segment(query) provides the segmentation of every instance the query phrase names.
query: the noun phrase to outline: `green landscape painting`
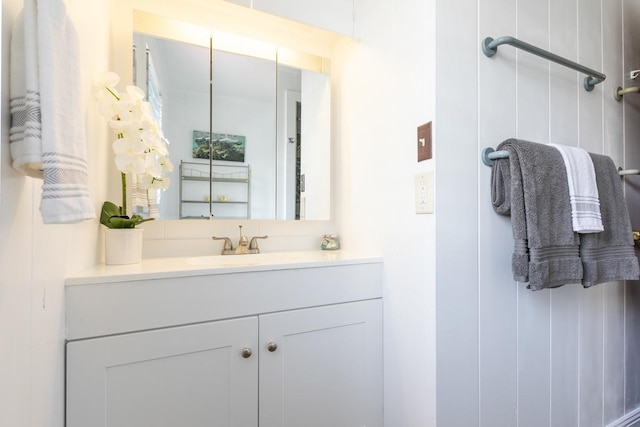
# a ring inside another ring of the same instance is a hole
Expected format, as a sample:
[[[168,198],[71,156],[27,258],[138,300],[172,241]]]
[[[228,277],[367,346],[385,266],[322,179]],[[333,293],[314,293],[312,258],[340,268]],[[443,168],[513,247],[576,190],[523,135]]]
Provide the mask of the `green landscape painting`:
[[[193,130],[193,158],[202,159],[209,159],[211,155],[214,160],[240,162],[244,162],[245,158],[245,148],[246,140],[245,136],[226,134],[212,133],[213,141],[209,145],[209,132]]]

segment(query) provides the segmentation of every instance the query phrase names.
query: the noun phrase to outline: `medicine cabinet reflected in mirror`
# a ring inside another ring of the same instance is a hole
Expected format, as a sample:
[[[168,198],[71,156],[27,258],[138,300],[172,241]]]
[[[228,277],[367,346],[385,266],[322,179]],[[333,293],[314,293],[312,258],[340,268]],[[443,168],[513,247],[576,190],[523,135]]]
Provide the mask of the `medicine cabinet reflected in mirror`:
[[[166,25],[172,21],[162,18],[155,19],[152,31],[147,31],[154,16],[136,11],[134,15],[134,82],[146,92],[155,114],[169,143],[170,156],[175,166],[169,188],[157,194],[159,219],[214,218],[328,220],[330,215],[330,169],[329,165],[330,129],[330,76],[327,72],[328,60],[253,41],[202,29],[180,40],[175,29]]]

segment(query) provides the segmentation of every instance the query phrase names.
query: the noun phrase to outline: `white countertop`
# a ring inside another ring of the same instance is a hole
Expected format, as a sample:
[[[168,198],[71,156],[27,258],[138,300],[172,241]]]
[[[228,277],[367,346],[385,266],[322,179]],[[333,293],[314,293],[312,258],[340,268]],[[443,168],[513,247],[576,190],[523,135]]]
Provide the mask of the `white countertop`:
[[[377,263],[382,261],[382,257],[369,254],[341,250],[333,251],[318,251],[281,252],[241,255],[217,255],[194,257],[148,258],[137,264],[123,265],[97,265],[66,279],[67,286],[96,284],[151,279],[236,273],[243,272],[264,271],[358,264]]]

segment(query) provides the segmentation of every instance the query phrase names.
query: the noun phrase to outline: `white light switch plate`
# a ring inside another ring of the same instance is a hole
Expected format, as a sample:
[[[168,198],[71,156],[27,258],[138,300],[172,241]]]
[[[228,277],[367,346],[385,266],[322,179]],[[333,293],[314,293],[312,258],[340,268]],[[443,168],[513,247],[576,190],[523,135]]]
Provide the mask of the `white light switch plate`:
[[[426,214],[434,212],[433,203],[434,205],[434,184],[433,171],[427,171],[415,175],[415,198],[416,214]]]

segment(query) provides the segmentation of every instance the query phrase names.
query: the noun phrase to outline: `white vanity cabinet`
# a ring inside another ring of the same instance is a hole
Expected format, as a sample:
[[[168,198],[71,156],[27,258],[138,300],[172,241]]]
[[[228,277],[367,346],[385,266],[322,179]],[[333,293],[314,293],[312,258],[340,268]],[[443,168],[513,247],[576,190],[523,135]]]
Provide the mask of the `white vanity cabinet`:
[[[368,301],[271,314],[260,318],[260,336],[259,427],[287,427],[382,426],[382,309],[380,300]]]
[[[243,348],[257,348],[257,317],[223,321],[70,342],[67,346],[67,427],[220,426],[255,426],[257,418],[258,357],[241,357]]]
[[[165,426],[296,427],[383,427],[381,263],[376,261],[337,265],[320,263],[316,268],[307,262],[303,268],[274,265],[264,271],[224,268],[207,271],[192,271],[184,276],[170,277],[132,275],[126,278],[70,280],[67,287],[67,427],[161,427]]]

